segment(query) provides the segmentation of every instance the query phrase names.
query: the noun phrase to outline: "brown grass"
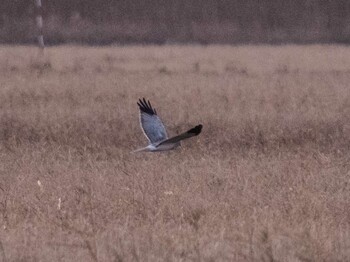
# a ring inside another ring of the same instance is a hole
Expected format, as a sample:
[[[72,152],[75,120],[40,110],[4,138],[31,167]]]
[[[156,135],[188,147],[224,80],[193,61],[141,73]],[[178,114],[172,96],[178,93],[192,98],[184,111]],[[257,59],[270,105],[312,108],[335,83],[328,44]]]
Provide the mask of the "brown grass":
[[[87,48],[68,46],[47,49],[45,62],[37,59],[35,48],[2,46],[0,50],[0,260],[6,261],[350,261],[350,91],[350,48],[338,46],[288,46],[274,47],[254,46],[240,47],[218,46],[200,47],[192,46]],[[202,135],[185,142],[180,150],[164,153],[129,154],[132,150],[147,144],[139,127],[136,102],[139,97],[149,98],[167,125],[170,134],[176,134],[198,123],[204,124]]]

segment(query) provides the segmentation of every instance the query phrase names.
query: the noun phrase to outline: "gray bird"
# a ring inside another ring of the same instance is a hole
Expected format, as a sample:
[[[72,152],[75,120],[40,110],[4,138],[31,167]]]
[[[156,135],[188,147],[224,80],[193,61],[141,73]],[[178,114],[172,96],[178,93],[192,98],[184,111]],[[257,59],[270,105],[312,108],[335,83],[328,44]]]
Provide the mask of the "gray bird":
[[[157,114],[156,110],[152,107],[150,102],[143,98],[143,100],[139,99],[138,105],[140,110],[140,121],[141,127],[145,135],[149,141],[149,146],[133,151],[134,152],[148,151],[149,152],[162,151],[166,151],[174,149],[180,145],[180,141],[200,134],[202,129],[202,124],[198,125],[184,133],[180,134],[180,135],[169,138],[163,123]]]

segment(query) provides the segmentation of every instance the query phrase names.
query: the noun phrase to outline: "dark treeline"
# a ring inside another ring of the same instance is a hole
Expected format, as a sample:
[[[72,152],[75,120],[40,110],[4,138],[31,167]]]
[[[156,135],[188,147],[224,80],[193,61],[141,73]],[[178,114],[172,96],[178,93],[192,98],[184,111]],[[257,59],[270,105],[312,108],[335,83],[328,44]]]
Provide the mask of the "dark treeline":
[[[46,38],[49,43],[80,42],[99,44],[115,42],[125,43],[130,42],[150,42],[157,43],[172,42],[229,43],[277,43],[298,42],[302,43],[315,42],[350,42],[350,0],[344,0],[142,0],[42,0],[44,8],[45,28]],[[34,42],[35,29],[34,20],[35,13],[34,0],[0,0],[0,42]]]

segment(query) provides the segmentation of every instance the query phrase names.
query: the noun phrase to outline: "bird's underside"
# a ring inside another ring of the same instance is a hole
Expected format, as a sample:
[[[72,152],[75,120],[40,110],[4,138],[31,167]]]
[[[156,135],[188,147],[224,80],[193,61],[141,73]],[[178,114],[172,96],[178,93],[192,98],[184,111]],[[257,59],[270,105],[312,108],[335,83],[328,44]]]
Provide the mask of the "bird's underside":
[[[198,125],[188,131],[176,136],[169,138],[168,137],[165,127],[154,108],[152,108],[151,103],[143,98],[143,100],[139,99],[138,105],[140,110],[140,121],[141,127],[146,137],[149,141],[149,145],[143,148],[133,151],[134,152],[139,152],[146,151],[151,152],[162,151],[166,151],[174,149],[180,146],[180,141],[200,134],[202,129],[202,124]]]

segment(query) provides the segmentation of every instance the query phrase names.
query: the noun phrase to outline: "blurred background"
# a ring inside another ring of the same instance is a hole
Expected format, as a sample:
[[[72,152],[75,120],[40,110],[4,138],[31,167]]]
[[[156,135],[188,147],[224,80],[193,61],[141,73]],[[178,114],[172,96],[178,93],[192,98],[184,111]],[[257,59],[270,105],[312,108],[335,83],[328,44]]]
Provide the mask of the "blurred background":
[[[350,0],[344,0],[198,0],[49,0],[43,0],[44,30],[46,44],[78,43],[98,45],[117,43],[121,44],[136,43],[150,43],[154,44],[177,43],[199,43],[203,44],[218,43],[232,44],[239,43],[269,43],[273,44],[288,43],[350,43]],[[18,43],[22,44],[35,43],[35,9],[34,0],[0,0],[0,43]]]

